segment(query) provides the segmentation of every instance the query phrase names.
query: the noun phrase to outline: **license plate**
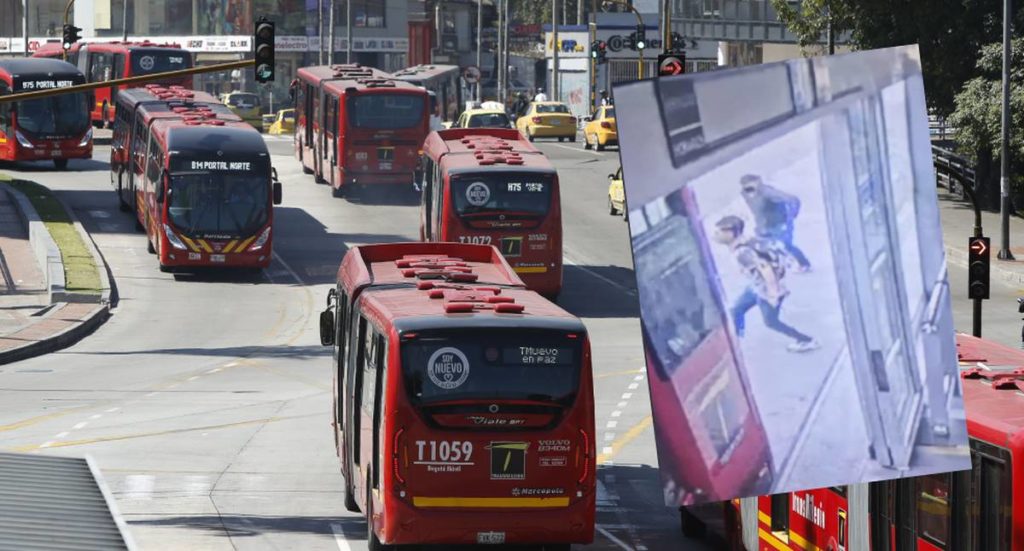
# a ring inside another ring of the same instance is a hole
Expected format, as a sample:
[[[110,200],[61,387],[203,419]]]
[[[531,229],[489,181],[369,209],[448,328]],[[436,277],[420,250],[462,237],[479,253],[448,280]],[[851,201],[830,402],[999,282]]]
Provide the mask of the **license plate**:
[[[221,254],[211,254],[210,257],[210,261],[213,262],[218,262],[220,263],[225,262],[225,255]]]
[[[477,535],[477,544],[503,544],[505,541],[505,532],[479,532]]]
[[[388,162],[383,162],[379,163],[379,169],[382,170],[391,170],[392,168],[392,163]]]
[[[554,126],[556,126],[560,124],[560,120],[558,119],[552,119],[551,121],[551,125]]]

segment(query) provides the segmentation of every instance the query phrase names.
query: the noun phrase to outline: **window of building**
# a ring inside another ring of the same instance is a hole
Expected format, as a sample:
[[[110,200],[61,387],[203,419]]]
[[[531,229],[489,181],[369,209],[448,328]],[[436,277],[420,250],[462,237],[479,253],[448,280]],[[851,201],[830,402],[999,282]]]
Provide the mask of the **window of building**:
[[[386,0],[353,0],[352,7],[353,27],[374,28],[385,28],[385,22]]]

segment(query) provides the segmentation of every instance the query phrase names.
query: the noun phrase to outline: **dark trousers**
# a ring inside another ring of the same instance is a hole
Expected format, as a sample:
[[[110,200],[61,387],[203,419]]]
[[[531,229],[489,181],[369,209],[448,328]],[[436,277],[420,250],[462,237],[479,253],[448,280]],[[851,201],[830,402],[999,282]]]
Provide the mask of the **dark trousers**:
[[[738,334],[743,335],[745,327],[745,315],[755,305],[759,307],[765,324],[768,328],[801,342],[806,342],[813,339],[781,321],[779,317],[783,299],[778,306],[773,306],[759,296],[751,289],[747,288],[730,310]]]
[[[792,224],[785,224],[787,225],[778,226],[764,230],[762,235],[779,241],[784,244],[787,250],[801,266],[806,268],[810,266],[810,262],[801,250],[793,244],[793,234],[794,230]]]

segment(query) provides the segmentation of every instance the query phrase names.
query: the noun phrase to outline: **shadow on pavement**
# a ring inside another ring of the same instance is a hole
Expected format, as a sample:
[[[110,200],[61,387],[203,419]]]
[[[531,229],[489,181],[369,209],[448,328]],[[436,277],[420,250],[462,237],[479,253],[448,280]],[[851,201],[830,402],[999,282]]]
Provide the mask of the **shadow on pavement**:
[[[333,536],[334,532],[332,525],[336,525],[347,534],[365,534],[365,521],[359,518],[347,517],[313,517],[246,515],[198,515],[194,516],[173,516],[159,519],[137,520],[129,520],[128,524],[134,526],[181,527],[214,532],[222,536],[237,537],[246,537],[257,536],[268,533],[300,533]]]
[[[104,355],[135,355],[158,354],[217,357],[260,359],[265,358],[283,358],[303,360],[320,358],[333,355],[331,347],[316,345],[305,345],[303,346],[240,346],[213,348],[190,347],[141,350],[103,351],[76,352],[62,351],[61,354]]]
[[[420,204],[421,198],[420,192],[416,191],[411,185],[395,184],[388,184],[384,185],[370,185],[363,188],[353,187],[346,191],[344,199],[354,204],[360,204],[374,206],[415,206]]]
[[[577,317],[586,318],[616,318],[639,317],[639,309],[634,270],[616,266],[583,266],[566,264],[563,270],[563,289],[558,301],[559,305]]]

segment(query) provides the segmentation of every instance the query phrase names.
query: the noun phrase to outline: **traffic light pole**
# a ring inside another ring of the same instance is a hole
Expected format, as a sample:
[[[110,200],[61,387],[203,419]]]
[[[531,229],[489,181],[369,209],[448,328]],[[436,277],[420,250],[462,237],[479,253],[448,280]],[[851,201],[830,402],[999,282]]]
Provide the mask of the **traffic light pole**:
[[[63,21],[63,28],[67,28],[70,11],[74,4],[75,0],[68,0],[65,9]],[[62,60],[67,62],[67,52],[68,48],[63,48],[62,53]],[[27,34],[25,38],[27,45],[28,39]],[[26,10],[27,8],[27,1],[26,3]]]
[[[983,237],[982,220],[981,211],[972,186],[964,185],[963,188],[971,200],[975,213],[975,224],[973,230],[973,237],[979,238]],[[982,298],[973,298],[972,333],[974,337],[982,338]],[[968,273],[970,278],[970,262],[968,268]]]
[[[99,82],[95,82],[67,87],[18,93],[14,94],[0,95],[0,103],[35,99],[69,93],[79,92],[127,84],[137,84],[197,74],[246,68],[254,65],[256,60],[243,60],[219,64],[138,76]]]

